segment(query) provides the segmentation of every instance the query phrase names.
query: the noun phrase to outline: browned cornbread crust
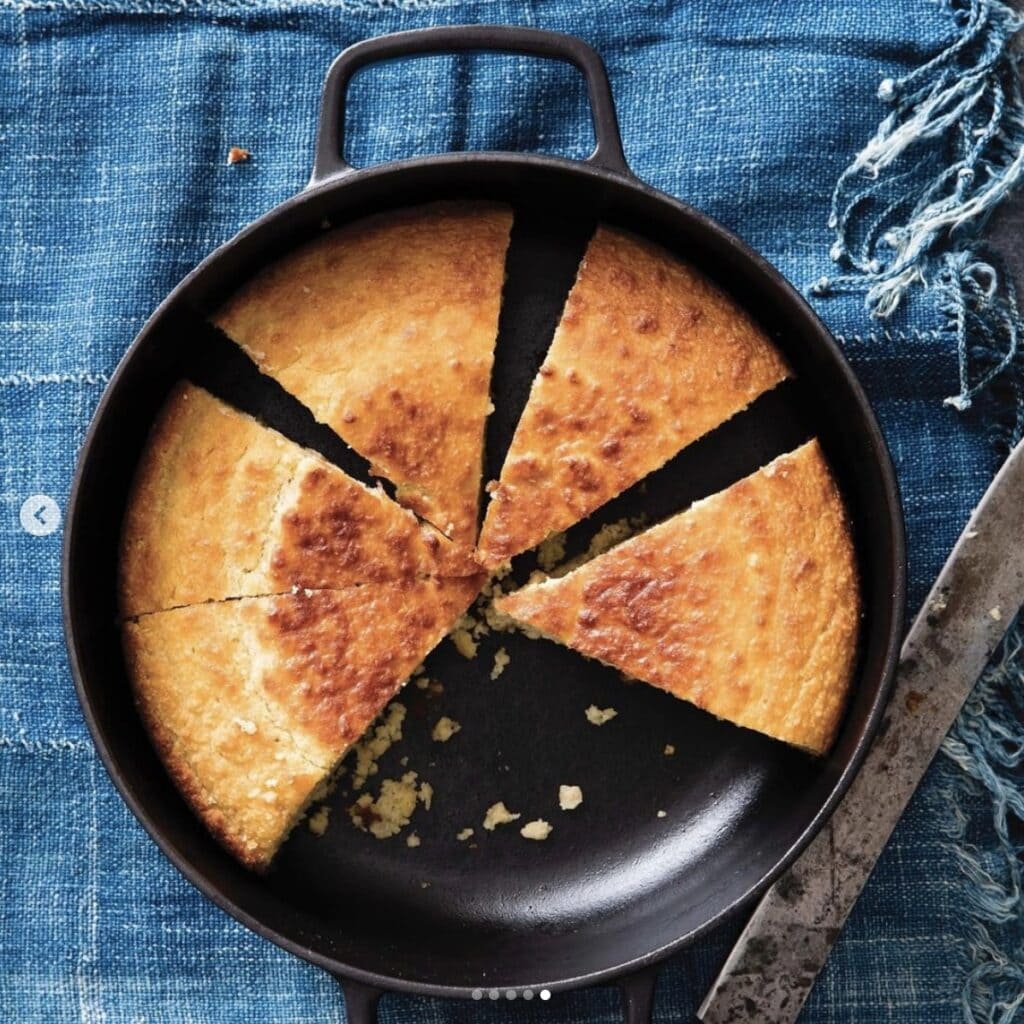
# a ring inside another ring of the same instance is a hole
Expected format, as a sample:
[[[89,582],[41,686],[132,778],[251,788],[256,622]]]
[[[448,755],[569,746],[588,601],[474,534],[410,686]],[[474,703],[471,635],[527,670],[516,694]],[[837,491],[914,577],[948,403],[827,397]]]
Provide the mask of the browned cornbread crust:
[[[477,560],[489,570],[579,520],[672,458],[678,451],[729,418],[788,375],[786,363],[761,329],[730,299],[693,268],[653,244],[615,229],[600,226],[589,246],[549,350],[532,389],[489,504],[478,546]]]
[[[843,503],[817,441],[811,441],[741,481],[562,577],[524,588],[496,602],[498,609],[565,645],[679,696],[718,716],[818,754],[826,752],[834,740],[852,677],[859,629],[860,601],[856,562]]]
[[[247,867],[264,870],[322,782],[478,593],[482,576],[447,580],[413,580],[200,605],[156,613],[123,624],[124,649],[140,713],[172,778],[213,835]]]
[[[188,382],[174,388],[157,419],[137,471],[122,530],[120,561],[121,614],[128,617],[200,602],[284,592],[294,587],[331,588],[425,575],[471,575],[475,569],[468,555],[378,490],[370,490],[334,466]]]
[[[434,203],[369,218],[329,232],[269,267],[236,293],[215,316],[215,323],[246,350],[263,372],[275,378],[373,465],[374,472],[396,483],[398,499],[458,542],[470,546],[475,543],[485,423],[490,407],[489,387],[512,213],[506,206],[481,202]]]

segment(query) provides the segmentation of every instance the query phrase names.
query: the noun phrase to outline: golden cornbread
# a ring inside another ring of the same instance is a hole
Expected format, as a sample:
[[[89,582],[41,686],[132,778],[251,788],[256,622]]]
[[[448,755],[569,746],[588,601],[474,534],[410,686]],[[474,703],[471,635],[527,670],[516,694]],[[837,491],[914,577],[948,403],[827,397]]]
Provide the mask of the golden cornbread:
[[[265,269],[242,288],[216,313],[214,320],[251,358],[372,464],[375,473],[395,482],[398,500],[458,542],[472,546],[476,537],[485,422],[490,408],[489,387],[512,213],[508,207],[484,202],[440,202],[375,216],[326,233]]]
[[[214,836],[247,867],[263,870],[337,764],[480,590],[480,576],[447,580],[411,580],[204,604],[146,615],[122,626],[123,646],[138,706],[157,750],[178,787]]]
[[[843,504],[817,440],[812,441],[675,517],[623,543],[566,576],[525,587],[496,601],[499,610],[569,647],[689,701],[719,717],[821,755],[831,747],[843,711],[855,661],[860,613],[860,597],[855,557]]]
[[[478,562],[490,570],[582,519],[784,379],[789,372],[784,360],[759,327],[731,300],[695,269],[653,244],[611,227],[599,227],[587,250],[551,346],[535,380],[486,513],[477,551]]]
[[[282,593],[294,587],[331,588],[425,575],[470,575],[475,568],[466,554],[378,490],[369,489],[320,457],[228,406],[197,386],[183,382],[172,391],[157,419],[137,471],[123,524],[119,567],[121,614],[127,617],[180,606],[235,597]]]

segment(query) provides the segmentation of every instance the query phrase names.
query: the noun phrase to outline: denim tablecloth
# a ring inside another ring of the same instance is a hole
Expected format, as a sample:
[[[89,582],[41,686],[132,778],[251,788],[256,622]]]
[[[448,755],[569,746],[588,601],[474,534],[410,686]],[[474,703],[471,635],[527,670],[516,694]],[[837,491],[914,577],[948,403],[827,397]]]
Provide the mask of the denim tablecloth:
[[[578,33],[599,48],[609,67],[628,159],[641,178],[702,208],[745,237],[801,287],[828,276],[814,302],[856,367],[880,415],[898,467],[909,525],[911,604],[916,607],[994,471],[1013,419],[1012,310],[995,294],[972,237],[978,221],[1001,197],[991,190],[966,212],[970,191],[947,196],[964,221],[951,235],[918,200],[966,179],[957,161],[996,119],[976,172],[1009,186],[1015,173],[1011,143],[1024,126],[1012,89],[1000,84],[1010,26],[998,4],[923,0],[733,0],[528,0],[0,0],[0,432],[3,442],[0,531],[3,608],[0,647],[0,1020],[21,1022],[342,1021],[340,994],[328,976],[261,941],[209,904],[165,861],[121,803],[96,756],[74,699],[58,617],[60,525],[77,448],[104,384],[148,312],[196,261],[246,223],[303,186],[310,164],[319,86],[332,56],[355,40],[397,29],[462,22],[521,23]],[[1012,858],[1021,803],[1011,775],[1021,759],[1019,676],[1011,650],[988,678],[901,824],[807,1006],[808,1023],[1010,1021],[1024,996],[1019,878]],[[579,80],[567,69],[517,57],[426,58],[369,71],[352,88],[349,156],[355,164],[458,148],[535,149],[569,155],[585,154],[590,134]],[[381,1010],[386,1021],[475,1020],[613,1021],[619,1012],[608,990],[495,1007],[390,997]],[[737,921],[670,963],[661,980],[656,1019],[677,1021],[693,1008],[736,931]],[[887,259],[876,237],[887,220],[916,230],[888,241],[897,258]],[[923,140],[914,154],[893,154],[901,123]],[[870,316],[860,282],[882,284],[869,298],[874,309],[901,301],[885,321]],[[973,385],[992,367],[1001,372],[964,412]],[[862,150],[870,157],[841,185],[830,227],[836,183]],[[232,144],[252,150],[249,163],[225,165]],[[936,82],[945,107],[918,116]],[[880,228],[859,216],[875,202]]]

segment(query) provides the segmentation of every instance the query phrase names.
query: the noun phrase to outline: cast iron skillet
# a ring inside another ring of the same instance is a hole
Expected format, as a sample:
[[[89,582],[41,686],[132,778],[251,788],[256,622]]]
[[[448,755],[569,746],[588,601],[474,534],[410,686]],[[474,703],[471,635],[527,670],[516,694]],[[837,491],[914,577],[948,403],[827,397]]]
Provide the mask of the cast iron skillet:
[[[628,1020],[649,1017],[655,965],[763,891],[815,834],[850,781],[878,722],[896,660],[904,601],[905,561],[900,505],[889,456],[865,396],[830,335],[790,285],[742,242],[703,214],[638,182],[625,163],[605,69],[596,53],[577,38],[521,28],[453,27],[402,33],[357,44],[338,57],[326,79],[313,175],[309,188],[252,224],[210,256],[175,289],[141,330],[103,395],[81,454],[69,507],[63,567],[65,629],[78,694],[98,751],[128,806],[179,870],[206,895],[250,929],[343,979],[352,1020],[369,1022],[382,989],[464,998],[519,998],[616,979],[623,983]],[[349,826],[345,785],[334,795],[333,824],[319,840],[300,827],[264,879],[244,871],[212,841],[167,780],[134,711],[118,642],[115,599],[116,543],[127,489],[147,431],[169,386],[186,374],[365,477],[366,467],[205,324],[205,314],[257,268],[323,228],[371,213],[443,197],[491,197],[517,208],[493,384],[497,410],[488,431],[488,477],[495,474],[587,239],[597,219],[624,226],[694,261],[728,290],[764,325],[790,360],[798,379],[766,397],[569,534],[569,552],[581,549],[599,524],[640,513],[655,521],[730,483],[813,434],[820,436],[848,502],[855,530],[865,607],[858,678],[838,743],[827,757],[817,761],[751,732],[728,726],[648,686],[626,686],[615,673],[546,642],[502,634],[485,639],[475,661],[463,660],[446,642],[430,657],[429,673],[446,685],[442,697],[409,686],[405,740],[382,761],[380,778],[401,773],[401,757],[436,789],[434,807],[414,820],[422,845],[377,841]],[[459,153],[356,170],[343,160],[343,102],[351,75],[370,62],[413,54],[487,49],[569,61],[586,75],[597,145],[585,162],[538,155]],[[528,818],[545,817],[556,826],[547,842],[527,843],[513,827],[487,834],[479,828],[486,806],[499,799]],[[463,722],[462,733],[445,745],[430,742],[430,727],[442,713]],[[583,786],[584,806],[569,815],[556,807],[561,782]],[[617,708],[618,719],[597,730],[582,715],[589,703]],[[497,646],[506,646],[512,661],[500,680],[489,679]],[[477,829],[470,843],[453,838],[466,825]]]

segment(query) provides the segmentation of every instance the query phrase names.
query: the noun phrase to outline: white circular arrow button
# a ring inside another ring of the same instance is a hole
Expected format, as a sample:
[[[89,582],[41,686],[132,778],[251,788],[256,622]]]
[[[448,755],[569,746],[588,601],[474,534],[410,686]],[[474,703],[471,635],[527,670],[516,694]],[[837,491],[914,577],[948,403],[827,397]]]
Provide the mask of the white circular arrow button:
[[[61,514],[57,504],[50,496],[43,494],[36,494],[27,498],[21,506],[19,517],[21,525],[26,532],[34,536],[44,536],[52,533],[58,528],[61,518]]]

